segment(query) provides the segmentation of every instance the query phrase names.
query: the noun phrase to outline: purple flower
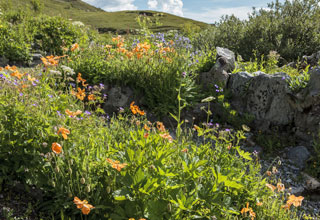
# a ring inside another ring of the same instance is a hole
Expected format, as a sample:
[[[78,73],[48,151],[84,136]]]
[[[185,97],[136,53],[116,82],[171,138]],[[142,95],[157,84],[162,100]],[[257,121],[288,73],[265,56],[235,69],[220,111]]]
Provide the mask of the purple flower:
[[[196,63],[199,63],[199,60],[197,58]]]
[[[93,87],[92,86],[88,86],[88,88],[90,91]]]
[[[53,98],[53,96],[52,95],[48,95],[48,97]]]
[[[33,106],[37,106],[37,104],[32,104]]]
[[[182,75],[184,77],[186,77],[186,72],[183,72]]]
[[[217,88],[215,91],[219,93],[220,92]]]
[[[230,132],[232,130],[228,129],[225,129],[226,132]]]
[[[223,92],[223,89],[221,87],[220,91]]]
[[[286,79],[284,75],[282,78],[282,80],[285,80]]]
[[[6,79],[5,75],[4,74],[0,74],[0,78],[5,79]]]
[[[23,93],[20,93],[19,96],[23,96]]]
[[[90,112],[86,110],[84,113],[84,114],[89,115],[91,115],[91,112]]]
[[[100,83],[99,85],[102,90],[104,88],[104,84]]]
[[[103,94],[103,97],[106,98],[107,98],[108,95],[107,94]]]
[[[76,85],[74,84],[76,83],[69,83],[74,89]]]
[[[57,111],[57,113],[60,117],[61,116],[61,112],[59,111]]]
[[[214,84],[215,88],[217,88],[218,90],[219,86],[215,84],[215,86]]]
[[[37,84],[33,82],[32,83],[33,86],[37,86]]]

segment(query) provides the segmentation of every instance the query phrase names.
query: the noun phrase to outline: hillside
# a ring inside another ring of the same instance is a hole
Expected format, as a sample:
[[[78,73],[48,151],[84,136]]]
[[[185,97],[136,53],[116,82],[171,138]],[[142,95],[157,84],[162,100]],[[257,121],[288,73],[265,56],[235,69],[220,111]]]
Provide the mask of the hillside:
[[[70,19],[80,21],[97,29],[101,32],[105,32],[109,31],[116,32],[114,31],[126,32],[127,30],[138,29],[139,27],[135,19],[138,15],[145,14],[149,17],[159,12],[154,11],[128,11],[110,12],[106,12],[101,9],[92,6],[80,0],[42,0],[43,6],[43,13],[54,16],[61,16]],[[190,23],[205,28],[208,24],[190,19],[185,18],[166,13],[162,13],[162,15],[159,20],[162,25],[158,27],[153,28],[154,31],[166,31],[174,29],[180,29],[181,24]],[[12,5],[25,8],[31,8],[31,0],[0,0],[3,4]]]

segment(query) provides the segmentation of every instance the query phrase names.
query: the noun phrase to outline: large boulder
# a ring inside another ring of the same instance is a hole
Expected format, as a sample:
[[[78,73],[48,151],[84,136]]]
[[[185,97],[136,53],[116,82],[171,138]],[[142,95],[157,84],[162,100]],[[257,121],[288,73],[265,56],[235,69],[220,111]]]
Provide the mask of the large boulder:
[[[268,129],[270,125],[283,126],[290,124],[293,120],[294,110],[291,105],[289,97],[287,94],[288,90],[287,83],[285,79],[288,76],[284,73],[279,73],[271,75],[260,72],[250,74],[246,72],[238,72],[240,73],[233,74],[230,79],[228,84],[228,88],[232,93],[233,97],[231,101],[232,106],[240,113],[246,112],[255,116],[255,120],[256,128],[260,130],[264,130]]]
[[[295,108],[296,106],[295,122],[295,126],[298,127],[300,132],[310,132],[314,133],[318,131],[320,127],[320,68],[315,68],[310,71],[310,79],[306,88],[299,93],[296,97]]]

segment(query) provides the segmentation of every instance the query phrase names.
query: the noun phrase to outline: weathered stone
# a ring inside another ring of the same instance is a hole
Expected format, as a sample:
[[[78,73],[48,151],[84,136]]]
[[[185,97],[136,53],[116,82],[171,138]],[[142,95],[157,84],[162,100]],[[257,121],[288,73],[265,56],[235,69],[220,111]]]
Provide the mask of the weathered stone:
[[[108,98],[103,107],[105,112],[109,114],[111,114],[118,111],[120,107],[125,108],[123,107],[128,107],[133,100],[134,102],[134,94],[132,89],[128,87],[112,86],[105,86],[105,89],[101,92],[108,95]]]
[[[289,160],[291,160],[294,164],[296,166],[301,169],[303,169],[305,166],[306,161],[309,159],[310,155],[310,153],[306,147],[302,146],[298,146],[293,148],[292,148],[288,150],[287,156]]]
[[[302,175],[304,178],[305,185],[307,190],[311,191],[320,189],[320,182],[314,178],[305,173],[302,172]]]
[[[223,68],[223,70],[224,70],[229,73],[233,71],[235,68],[235,61],[236,61],[234,52],[226,48],[217,47],[216,49],[217,53],[217,60],[216,64]]]
[[[9,64],[9,60],[8,59],[4,57],[0,57],[0,67],[1,67],[5,66]]]
[[[30,65],[30,67],[33,67],[38,65],[42,63],[41,58],[42,57],[44,57],[40,54],[31,54],[32,58]]]

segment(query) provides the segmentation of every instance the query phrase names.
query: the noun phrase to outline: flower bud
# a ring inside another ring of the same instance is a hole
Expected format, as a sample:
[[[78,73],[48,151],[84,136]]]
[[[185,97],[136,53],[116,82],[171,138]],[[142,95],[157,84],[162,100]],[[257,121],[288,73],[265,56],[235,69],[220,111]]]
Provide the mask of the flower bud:
[[[68,170],[69,174],[72,174],[72,169],[70,167]]]
[[[107,189],[106,188],[108,195],[111,191],[111,190],[110,186],[108,186]]]
[[[82,184],[85,184],[85,178],[82,177],[80,180],[81,185]]]
[[[87,186],[86,186],[85,190],[88,194],[91,190],[90,185],[89,185]]]
[[[169,213],[170,212],[171,212],[172,209],[171,204],[172,203],[168,203],[167,208]]]
[[[58,166],[56,166],[55,170],[58,174],[60,171],[60,170]]]

